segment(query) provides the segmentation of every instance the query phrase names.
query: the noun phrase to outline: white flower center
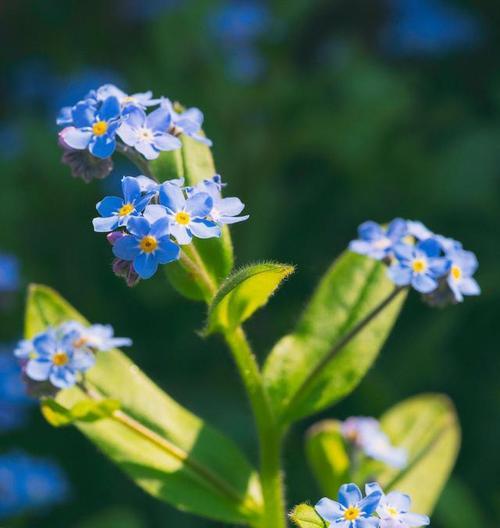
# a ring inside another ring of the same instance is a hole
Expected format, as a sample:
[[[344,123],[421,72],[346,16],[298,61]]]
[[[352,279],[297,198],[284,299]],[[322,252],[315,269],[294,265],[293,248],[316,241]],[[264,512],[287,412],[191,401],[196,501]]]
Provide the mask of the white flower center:
[[[152,130],[146,127],[140,127],[137,132],[137,136],[139,141],[145,141],[152,142],[154,137]]]

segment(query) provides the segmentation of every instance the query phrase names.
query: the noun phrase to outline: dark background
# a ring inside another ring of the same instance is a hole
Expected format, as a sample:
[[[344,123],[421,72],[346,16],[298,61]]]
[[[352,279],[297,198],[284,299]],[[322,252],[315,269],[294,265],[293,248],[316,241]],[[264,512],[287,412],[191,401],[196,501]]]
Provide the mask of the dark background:
[[[0,102],[0,249],[19,257],[24,284],[11,307],[1,314],[0,339],[8,342],[21,336],[24,287],[30,280],[52,285],[92,321],[113,323],[117,334],[133,337],[132,359],[175,398],[225,431],[256,459],[252,421],[233,365],[221,342],[214,338],[203,342],[195,333],[204,319],[203,307],[177,296],[161,274],[131,290],[110,272],[111,251],[104,237],[93,233],[91,223],[96,202],[115,188],[127,166],[118,165],[114,177],[87,185],[72,178],[67,167],[60,164],[54,117],[59,106],[73,103],[89,89],[111,80],[132,93],[149,89],[203,110],[218,170],[230,184],[229,192],[242,198],[252,219],[232,229],[238,264],[266,258],[297,264],[299,270],[265,309],[247,327],[261,358],[293,324],[323,271],[354,235],[357,225],[368,218],[384,222],[396,216],[422,220],[433,230],[458,239],[479,256],[482,296],[443,310],[429,309],[413,293],[381,356],[357,391],[323,416],[376,415],[405,397],[424,391],[447,392],[457,405],[463,430],[463,445],[454,475],[433,517],[433,526],[443,528],[493,526],[500,520],[499,343],[500,284],[498,280],[500,189],[500,7],[497,1],[377,0],[303,0],[235,2],[173,0],[55,1],[0,2],[1,97]],[[0,438],[2,452],[16,446],[30,453],[56,459],[67,473],[73,491],[68,501],[50,511],[7,522],[6,527],[49,528],[98,527],[95,515],[124,515],[120,528],[209,527],[217,525],[176,511],[142,493],[76,431],[51,429],[35,411],[26,428]],[[287,441],[288,503],[317,499],[320,494],[304,462],[303,432],[317,417],[296,427]]]

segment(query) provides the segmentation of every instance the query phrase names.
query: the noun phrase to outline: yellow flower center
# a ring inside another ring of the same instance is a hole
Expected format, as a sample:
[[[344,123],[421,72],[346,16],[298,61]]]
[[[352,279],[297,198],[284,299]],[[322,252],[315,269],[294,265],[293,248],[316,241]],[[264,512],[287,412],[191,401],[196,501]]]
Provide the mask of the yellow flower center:
[[[453,279],[458,280],[462,277],[462,271],[460,267],[456,265],[453,265],[451,269],[451,275]]]
[[[92,125],[92,130],[94,135],[99,136],[100,136],[106,133],[108,129],[108,125],[107,122],[103,121],[98,121]]]
[[[360,509],[354,506],[350,506],[344,513],[344,518],[349,521],[354,520],[358,518],[360,514]]]
[[[118,215],[121,216],[126,216],[133,212],[134,211],[134,207],[132,204],[128,203],[126,204],[124,204],[118,211]]]
[[[185,225],[189,224],[191,219],[189,213],[182,211],[177,213],[176,214],[175,219],[178,224]]]
[[[426,271],[427,267],[427,263],[425,259],[419,258],[415,259],[412,263],[412,270],[417,273],[422,273]]]
[[[397,517],[399,512],[393,507],[388,507],[387,510],[388,514],[392,517],[394,518]]]
[[[69,360],[68,355],[64,352],[60,351],[55,353],[52,357],[52,361],[55,366],[63,366],[67,364]]]
[[[151,253],[152,252],[157,248],[158,244],[158,243],[155,237],[148,235],[144,237],[143,237],[140,243],[140,248],[143,252],[147,253]]]
[[[131,103],[136,103],[136,98],[131,96],[127,96],[122,99],[122,104]]]

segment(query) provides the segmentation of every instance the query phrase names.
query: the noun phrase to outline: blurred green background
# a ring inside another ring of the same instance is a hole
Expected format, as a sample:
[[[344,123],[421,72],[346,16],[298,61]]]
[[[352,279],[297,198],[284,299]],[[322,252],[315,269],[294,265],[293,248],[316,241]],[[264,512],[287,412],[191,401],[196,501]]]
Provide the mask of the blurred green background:
[[[434,528],[471,528],[496,525],[500,521],[499,326],[500,196],[500,4],[492,0],[289,0],[285,1],[145,0],[32,1],[0,2],[0,51],[2,64],[0,114],[1,223],[0,250],[18,256],[23,283],[12,304],[1,312],[0,339],[8,343],[21,336],[24,288],[31,281],[52,285],[92,321],[113,324],[117,334],[133,337],[132,359],[176,399],[226,432],[256,460],[252,420],[236,372],[222,343],[215,338],[203,342],[195,332],[203,325],[204,307],[178,297],[161,274],[131,290],[110,272],[111,252],[105,238],[92,232],[95,203],[118,186],[119,178],[133,169],[119,162],[112,177],[88,185],[72,178],[68,168],[60,164],[55,117],[58,107],[75,102],[89,90],[109,80],[132,92],[148,90],[203,109],[217,167],[228,183],[228,194],[241,196],[252,219],[232,229],[238,264],[269,258],[298,265],[298,271],[247,327],[261,358],[293,324],[323,271],[355,235],[358,224],[367,219],[386,221],[396,216],[421,220],[436,232],[459,239],[480,258],[478,277],[484,294],[445,310],[429,309],[413,293],[379,359],[357,391],[321,417],[376,416],[401,399],[423,391],[448,393],[456,404],[463,429],[463,445],[454,475],[432,519]],[[5,528],[145,528],[217,526],[205,520],[183,514],[146,496],[73,429],[50,429],[35,410],[25,427],[0,436],[1,453],[16,448],[57,461],[69,477],[71,491],[68,500],[57,507],[4,522]],[[318,417],[295,428],[288,439],[286,453],[289,504],[318,498],[320,493],[304,462],[303,433]]]

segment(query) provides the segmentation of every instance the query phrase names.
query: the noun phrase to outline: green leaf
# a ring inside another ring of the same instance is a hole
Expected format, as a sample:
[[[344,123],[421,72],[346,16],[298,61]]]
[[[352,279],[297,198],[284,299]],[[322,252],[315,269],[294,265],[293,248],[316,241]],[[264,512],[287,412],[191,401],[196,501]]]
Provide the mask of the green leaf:
[[[386,467],[376,478],[387,491],[396,490],[409,494],[412,498],[412,510],[421,513],[430,514],[453,468],[460,445],[460,427],[453,404],[446,396],[438,394],[424,394],[405,400],[386,412],[381,418],[381,426],[394,444],[407,449],[409,458],[407,467],[402,470],[398,470]]]
[[[216,173],[211,151],[209,147],[187,136],[181,135],[182,148],[175,151],[161,153],[157,159],[151,162],[152,172],[160,182],[175,178],[185,178],[185,185],[195,185],[203,180],[212,178]],[[193,239],[193,245],[201,259],[201,263],[215,285],[219,286],[224,278],[231,272],[234,261],[232,244],[228,227],[224,225],[221,238],[203,239]],[[200,284],[200,278],[188,271],[178,263],[167,266],[167,276],[175,289],[188,298],[194,300],[210,300]]]
[[[102,419],[92,423],[78,422],[76,426],[141,487],[155,497],[171,504],[182,510],[230,523],[251,523],[260,517],[262,506],[261,490],[257,475],[244,456],[229,439],[178,404],[160,389],[121,352],[116,350],[98,354],[96,365],[86,374],[86,384],[103,397],[119,401],[122,409],[110,418]],[[50,325],[56,325],[71,318],[87,323],[72,307],[50,288],[36,285],[30,287],[26,324],[26,337],[30,338]],[[66,408],[71,408],[86,398],[77,387],[59,393],[57,403]],[[119,416],[125,416],[133,423],[138,422],[147,434],[127,425],[127,420],[120,420]]]
[[[61,427],[66,426],[71,424],[75,421],[72,415],[70,410],[56,402],[55,400],[51,399],[45,399],[41,401],[40,407],[42,414],[48,423],[54,427]]]
[[[41,401],[41,411],[48,423],[55,427],[59,427],[66,426],[78,421],[87,422],[94,422],[111,416],[114,412],[120,408],[120,404],[117,400],[109,399],[105,399],[98,401],[88,399],[79,401],[70,408],[65,407],[53,399],[45,399]]]
[[[323,368],[318,368],[337,343],[365,317],[394,291],[394,285],[386,276],[386,267],[381,263],[357,254],[346,252],[332,266],[323,278],[303,314],[294,332],[284,337],[275,345],[264,366],[264,376],[274,406],[283,423],[287,423],[320,411],[348,395],[359,383],[375,360],[397,317],[406,294],[402,292],[353,339],[345,346],[341,348]]]
[[[335,420],[324,420],[311,427],[306,436],[306,455],[312,471],[319,483],[322,491],[327,497],[336,497],[340,486],[349,481],[349,473],[350,461],[341,432],[341,423]]]
[[[294,270],[293,266],[269,262],[259,264],[249,265],[237,271],[226,279],[215,296],[209,308],[206,334],[216,331],[230,331],[234,329],[250,317],[257,310],[266,304],[271,296],[285,278],[289,276]]]
[[[318,514],[313,507],[307,504],[303,503],[298,505],[290,512],[289,516],[292,522],[300,528],[326,528],[326,524],[323,520]]]

